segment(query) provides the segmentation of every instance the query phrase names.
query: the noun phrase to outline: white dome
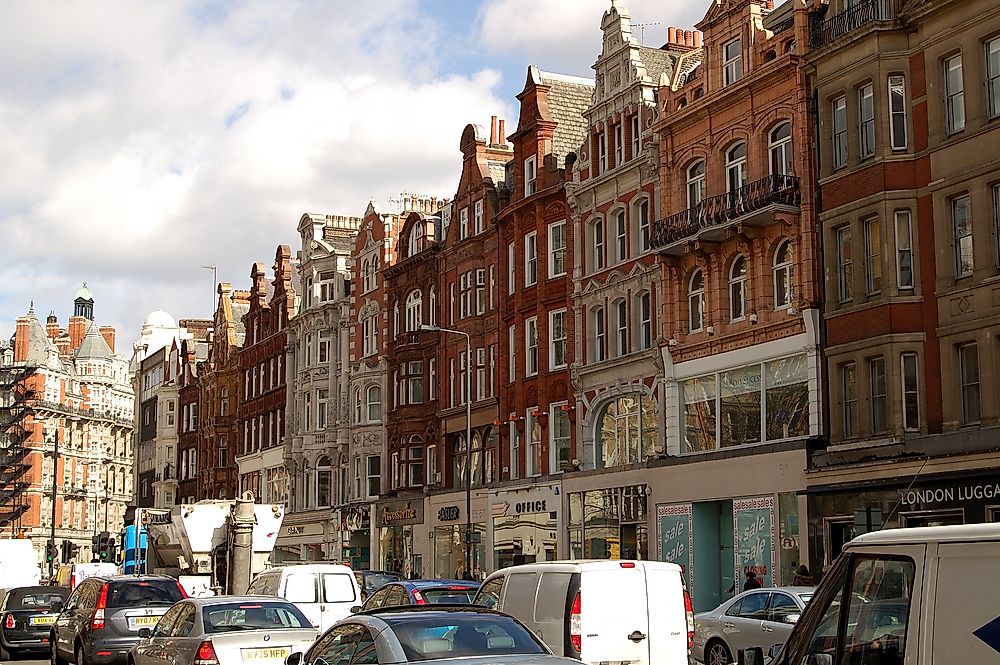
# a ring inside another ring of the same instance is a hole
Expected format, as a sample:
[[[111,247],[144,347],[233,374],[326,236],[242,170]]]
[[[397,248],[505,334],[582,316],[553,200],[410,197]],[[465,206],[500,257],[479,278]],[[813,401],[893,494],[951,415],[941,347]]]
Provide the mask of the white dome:
[[[145,329],[153,329],[158,328],[162,329],[169,328],[176,328],[176,324],[174,318],[169,314],[162,310],[156,310],[148,315],[145,319],[142,327]]]

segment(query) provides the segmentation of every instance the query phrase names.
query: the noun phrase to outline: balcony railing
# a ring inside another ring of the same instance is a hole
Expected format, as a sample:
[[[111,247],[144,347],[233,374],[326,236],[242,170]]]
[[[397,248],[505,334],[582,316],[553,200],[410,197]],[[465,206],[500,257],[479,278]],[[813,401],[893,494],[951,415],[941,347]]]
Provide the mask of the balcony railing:
[[[814,14],[811,27],[810,42],[810,48],[818,48],[862,27],[877,21],[887,21],[895,18],[895,0],[861,0],[844,10],[826,19],[822,19],[818,14]]]
[[[771,206],[780,205],[796,207],[800,202],[800,183],[798,177],[785,175],[772,175],[748,184],[732,192],[704,199],[696,206],[656,222],[651,240],[654,249],[662,249],[672,244],[698,235],[704,231],[724,227],[730,223],[744,219]]]

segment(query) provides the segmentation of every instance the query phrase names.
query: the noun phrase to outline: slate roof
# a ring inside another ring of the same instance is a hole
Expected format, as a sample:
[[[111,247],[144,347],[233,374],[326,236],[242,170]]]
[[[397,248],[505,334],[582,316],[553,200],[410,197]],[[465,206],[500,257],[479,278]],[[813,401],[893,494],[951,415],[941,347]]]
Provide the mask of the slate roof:
[[[98,327],[95,323],[91,322],[88,326],[84,338],[76,352],[76,358],[83,358],[106,359],[115,355],[101,333]]]
[[[28,314],[29,321],[28,338],[28,346],[25,361],[28,364],[41,365],[47,365],[49,357],[49,352],[54,346],[48,336],[44,328],[39,321],[32,310]]]
[[[506,167],[507,161],[492,160],[488,160],[488,166],[489,174],[493,181],[494,185],[498,185],[506,181]]]
[[[640,47],[639,52],[640,58],[653,85],[658,85],[661,74],[666,73],[669,78],[673,76],[674,68],[680,53],[668,51],[656,48],[646,47]]]
[[[236,341],[237,345],[242,346],[244,342],[246,334],[246,330],[243,318],[249,311],[250,306],[249,303],[239,303],[233,302],[231,304],[236,336]]]
[[[582,115],[591,103],[594,90],[594,80],[539,71],[543,84],[551,86],[548,95],[548,107],[553,120],[557,123],[553,139],[552,154],[556,157],[558,167],[563,167],[567,153],[579,151],[588,131],[587,119]]]

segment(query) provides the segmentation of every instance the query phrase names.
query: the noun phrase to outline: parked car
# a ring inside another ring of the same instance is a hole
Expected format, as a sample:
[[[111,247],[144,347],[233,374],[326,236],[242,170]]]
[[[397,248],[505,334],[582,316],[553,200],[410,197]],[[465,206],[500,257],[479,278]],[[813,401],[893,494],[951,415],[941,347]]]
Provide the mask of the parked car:
[[[363,611],[383,607],[432,604],[471,604],[480,583],[460,580],[412,580],[387,584],[375,591],[365,602],[361,609]]]
[[[58,614],[51,608],[54,602],[65,602],[69,593],[69,589],[47,586],[27,586],[0,591],[0,660],[10,660],[25,652],[38,651],[49,651],[49,632]]]
[[[615,560],[611,561],[569,561],[526,564],[500,570],[487,577],[474,600],[475,604],[498,609],[519,619],[544,641],[553,652],[589,663],[628,662],[634,665],[686,665],[694,632],[690,601],[678,565],[664,562]]]
[[[312,645],[319,633],[306,616],[292,603],[271,597],[251,596],[225,596],[186,599],[171,607],[153,629],[143,628],[140,632],[141,639],[129,652],[128,665],[192,665],[196,662],[220,665],[241,665],[245,662],[280,664],[293,653],[301,653]]]
[[[787,639],[814,592],[813,587],[779,587],[775,588],[760,588],[744,592],[723,603],[713,610],[697,614],[695,618],[694,655],[706,665],[724,665],[735,662],[740,651],[757,646],[768,650],[772,645],[782,643]]]
[[[382,586],[392,582],[403,581],[404,577],[399,573],[383,571],[379,571],[359,570],[354,573],[361,592],[362,601],[366,600],[371,594]]]
[[[330,665],[349,663],[360,665],[420,663],[424,665],[444,664],[455,665],[495,663],[501,662],[511,665],[579,665],[578,661],[553,655],[546,645],[523,624],[511,616],[485,608],[468,605],[462,606],[425,605],[382,608],[356,614],[340,622],[321,636],[303,656],[292,654],[285,665]]]
[[[139,631],[143,628],[152,628],[173,604],[185,598],[185,593],[176,579],[168,576],[98,576],[85,579],[71,593],[63,608],[61,603],[53,603],[52,610],[60,612],[50,632],[50,652],[52,665],[65,665],[68,660],[78,665],[102,665],[125,662],[129,649],[139,641]]]
[[[269,596],[282,598],[296,605],[314,626],[324,631],[341,619],[351,614],[351,609],[361,603],[360,590],[352,569],[345,565],[325,563],[283,565],[270,568],[258,574],[249,587],[247,594]]]

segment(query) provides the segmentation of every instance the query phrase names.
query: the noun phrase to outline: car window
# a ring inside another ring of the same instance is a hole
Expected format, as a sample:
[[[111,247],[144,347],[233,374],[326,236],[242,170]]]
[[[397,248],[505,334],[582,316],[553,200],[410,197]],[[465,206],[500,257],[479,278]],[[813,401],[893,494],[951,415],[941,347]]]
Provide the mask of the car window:
[[[392,590],[388,587],[384,586],[372,594],[364,604],[364,610],[382,607],[388,594]]]
[[[129,608],[153,606],[169,606],[183,599],[182,593],[176,581],[172,579],[157,579],[159,580],[127,581],[118,581],[109,583],[107,602],[107,608]]]
[[[206,634],[234,632],[248,630],[295,628],[307,628],[312,626],[309,621],[292,603],[282,602],[250,602],[221,603],[205,606],[201,612]]]
[[[87,581],[82,584],[80,588],[80,595],[78,601],[78,607],[84,609],[92,609],[96,604],[98,583],[95,581]]]
[[[154,637],[162,637],[170,634],[183,607],[178,604],[167,611],[157,622],[152,632]]]
[[[763,619],[767,616],[766,611],[766,607],[769,593],[765,592],[755,592],[743,597],[738,616],[745,618],[756,619]]]
[[[351,661],[351,665],[378,665],[378,660],[377,651],[371,634],[369,630],[365,628],[355,649],[353,657]]]
[[[737,599],[728,608],[725,613],[728,616],[740,616],[741,607],[742,603],[742,599]]]
[[[355,585],[355,581],[351,574],[337,573],[324,573],[322,577],[324,597],[324,602],[351,602],[356,600]]]
[[[65,609],[72,609],[78,606],[80,601],[81,593],[81,588],[77,587],[70,595],[68,600],[65,605]]]
[[[248,595],[258,595],[277,596],[280,579],[280,573],[272,573],[268,574],[263,574],[259,575],[250,586],[248,590]]]
[[[300,572],[298,573],[291,573],[286,576],[284,598],[290,602],[295,603],[317,603],[316,574]]]
[[[479,590],[475,599],[475,604],[490,608],[495,608],[499,603],[500,596],[502,591],[504,578],[500,576],[485,583]]]
[[[471,604],[476,591],[475,587],[468,587],[455,586],[451,587],[440,587],[421,589],[420,592],[424,600],[430,604]]]
[[[6,593],[0,606],[8,610],[24,610],[47,609],[56,601],[65,602],[69,590],[50,587],[29,587],[21,589],[14,589]]]
[[[387,614],[379,617],[387,623],[401,645],[408,662],[461,657],[512,655],[535,655],[548,653],[546,647],[529,631],[514,619],[503,615],[453,612],[445,616],[423,615],[415,613]]]
[[[394,607],[409,604],[409,600],[408,595],[402,586],[394,584],[389,586],[389,591],[383,605],[385,607]]]
[[[307,662],[323,665],[345,665],[350,663],[355,649],[363,634],[367,632],[365,628],[358,624],[342,624],[329,631],[314,644],[309,653]]]
[[[798,615],[802,612],[793,598],[787,594],[779,592],[774,592],[771,594],[770,605],[768,611],[768,620],[775,622],[785,622],[788,617],[794,615]]]
[[[196,619],[196,609],[194,605],[190,603],[182,603],[181,610],[175,625],[171,629],[170,635],[174,637],[186,637],[190,635],[193,629]]]

